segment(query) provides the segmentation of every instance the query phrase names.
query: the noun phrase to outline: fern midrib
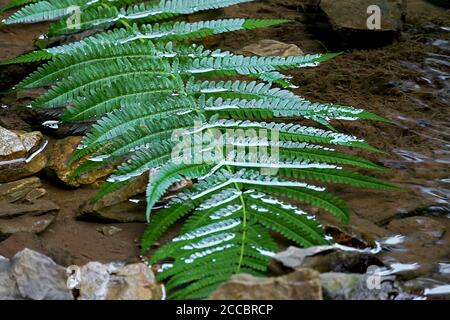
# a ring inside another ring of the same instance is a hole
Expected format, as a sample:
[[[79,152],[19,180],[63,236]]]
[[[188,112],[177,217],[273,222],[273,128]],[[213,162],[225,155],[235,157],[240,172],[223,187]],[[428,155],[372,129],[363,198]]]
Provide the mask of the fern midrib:
[[[242,207],[242,213],[243,211],[242,220],[242,228],[243,230],[241,239],[241,243],[240,254],[237,267],[236,269],[236,273],[239,273],[241,268],[244,256],[246,236],[247,221],[247,217],[246,204],[240,187],[237,182],[233,182],[233,184],[235,188],[239,193],[239,197]],[[215,148],[217,152],[221,153],[224,151],[216,144],[215,143]],[[231,173],[233,173],[233,171],[229,165],[226,165],[226,169]],[[214,136],[214,132],[209,128],[207,130],[211,136]]]

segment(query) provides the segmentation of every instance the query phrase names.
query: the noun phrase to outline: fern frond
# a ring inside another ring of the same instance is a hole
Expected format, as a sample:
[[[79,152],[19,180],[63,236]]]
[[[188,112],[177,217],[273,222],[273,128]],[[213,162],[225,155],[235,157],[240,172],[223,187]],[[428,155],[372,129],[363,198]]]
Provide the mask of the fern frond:
[[[29,4],[12,15],[5,21],[5,24],[32,23],[43,21],[50,21],[65,17],[71,14],[74,5],[82,10],[94,5],[99,1],[71,0],[48,0],[46,1],[39,1],[36,3]]]
[[[157,249],[150,259],[151,263],[164,262],[156,275],[158,280],[166,282],[169,297],[175,299],[204,298],[234,274],[244,272],[259,276],[264,275],[269,261],[278,248],[273,233],[278,233],[297,245],[306,247],[327,244],[331,240],[315,217],[304,211],[304,204],[324,210],[344,222],[349,222],[350,212],[344,201],[327,190],[329,184],[339,184],[383,190],[396,190],[400,188],[354,170],[384,170],[381,166],[363,158],[346,153],[344,148],[358,148],[376,152],[382,152],[355,136],[338,132],[333,127],[333,120],[362,120],[390,121],[362,109],[338,104],[310,101],[286,89],[294,87],[285,71],[292,68],[314,67],[342,53],[311,54],[289,57],[261,57],[237,55],[227,51],[210,50],[190,42],[197,39],[228,32],[281,25],[287,20],[230,19],[190,22],[172,19],[182,15],[249,2],[253,0],[169,0],[149,1],[127,0],[49,0],[45,1],[13,0],[6,8],[25,5],[6,20],[6,24],[54,21],[49,30],[49,36],[89,30],[96,33],[81,40],[28,53],[0,64],[48,61],[20,83],[14,89],[50,88],[31,105],[59,117],[61,122],[76,125],[88,131],[68,162],[78,165],[69,178],[75,178],[106,166],[115,168],[93,198],[93,202],[147,175],[149,179],[146,192],[148,225],[142,240],[142,255],[175,223],[184,219],[180,232],[174,239]],[[193,183],[175,194],[168,193],[172,186],[187,179]],[[314,121],[325,129],[303,125],[303,119]],[[67,22],[79,13],[76,29]]]

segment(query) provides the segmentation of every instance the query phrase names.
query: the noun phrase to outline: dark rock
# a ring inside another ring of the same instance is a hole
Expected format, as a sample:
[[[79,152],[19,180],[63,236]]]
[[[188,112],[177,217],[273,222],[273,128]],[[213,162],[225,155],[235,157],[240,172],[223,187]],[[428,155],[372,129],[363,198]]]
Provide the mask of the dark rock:
[[[319,278],[319,274],[315,271],[310,269],[299,269],[287,275],[278,277],[257,277],[247,274],[239,274],[235,275],[229,280],[221,285],[209,298],[212,300],[322,300],[322,295],[321,286]]]
[[[302,265],[302,267],[312,268],[322,273],[325,272],[340,272],[361,273],[365,273],[369,267],[374,265],[383,266],[383,263],[377,258],[373,254],[365,252],[347,251],[336,250],[332,252],[311,256],[306,258]]]

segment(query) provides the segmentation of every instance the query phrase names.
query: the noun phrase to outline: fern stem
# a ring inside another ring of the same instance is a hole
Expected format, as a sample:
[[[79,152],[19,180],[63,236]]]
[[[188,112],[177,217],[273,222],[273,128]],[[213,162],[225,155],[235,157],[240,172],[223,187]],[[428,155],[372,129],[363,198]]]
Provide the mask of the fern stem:
[[[241,246],[240,251],[240,255],[236,271],[236,273],[239,273],[241,268],[244,256],[245,246],[246,235],[247,221],[247,217],[246,206],[244,198],[242,194],[241,188],[239,186],[237,182],[233,182],[235,189],[240,193],[239,198],[242,206],[243,218],[242,216],[243,222],[242,220],[243,229]],[[229,165],[225,165],[226,168],[231,174],[233,171]],[[222,152],[222,148],[221,150],[216,144],[215,148],[218,152]],[[211,135],[212,136],[214,136],[212,131],[209,127],[207,130]],[[197,113],[198,114],[199,114],[199,110],[195,109]]]

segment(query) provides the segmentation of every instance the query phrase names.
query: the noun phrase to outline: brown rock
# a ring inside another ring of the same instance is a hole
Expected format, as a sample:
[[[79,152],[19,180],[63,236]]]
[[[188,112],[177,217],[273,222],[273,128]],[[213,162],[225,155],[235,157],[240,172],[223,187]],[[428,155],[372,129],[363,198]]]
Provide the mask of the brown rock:
[[[303,51],[297,46],[293,44],[288,44],[281,42],[268,39],[264,39],[266,40],[261,40],[257,43],[246,46],[240,52],[246,55],[271,56],[284,56],[282,57],[291,56],[299,56],[304,55]]]
[[[3,238],[19,232],[26,232],[38,234],[46,230],[48,226],[52,223],[56,216],[49,214],[40,216],[25,216],[12,219],[0,219],[0,238]]]
[[[140,204],[136,204],[129,201],[125,201],[108,207],[98,207],[96,204],[92,205],[88,205],[83,208],[78,215],[77,218],[81,219],[92,220],[90,219],[110,222],[146,222],[145,211],[145,206]]]
[[[12,235],[5,240],[0,242],[0,254],[6,257],[10,258],[14,256],[17,252],[21,251],[26,248],[28,248],[42,253],[46,253],[42,243],[40,239],[36,234],[25,232],[19,232]]]
[[[33,204],[27,203],[8,203],[6,202],[0,203],[0,218],[8,218],[25,215],[33,216],[45,214],[50,213],[55,213],[60,209],[57,205],[51,201],[42,199],[38,199]]]
[[[14,202],[19,200],[25,197],[32,191],[37,188],[41,187],[41,182],[39,178],[35,177],[27,178],[13,182],[6,183],[0,185],[0,202],[5,201],[10,202]]]
[[[116,271],[115,271],[108,284],[108,291],[106,297],[107,300],[161,300],[162,296],[162,286],[157,284],[153,272],[145,264],[141,263],[128,265]]]
[[[235,275],[229,280],[221,285],[209,298],[213,300],[305,300],[322,300],[322,294],[319,273],[311,269],[299,269],[287,275],[278,277],[270,278],[255,277],[247,274],[241,274]]]
[[[26,177],[33,175],[41,171],[45,166],[47,162],[46,158],[43,154],[39,153],[29,162],[20,162],[3,166],[0,166],[0,183],[14,181]]]
[[[114,167],[107,165],[101,168],[82,175],[72,180],[68,178],[80,164],[87,160],[87,157],[77,162],[71,166],[68,165],[68,160],[79,144],[82,140],[82,136],[72,136],[53,142],[47,152],[48,158],[48,163],[46,167],[46,172],[69,186],[76,187],[102,182],[112,171]]]

